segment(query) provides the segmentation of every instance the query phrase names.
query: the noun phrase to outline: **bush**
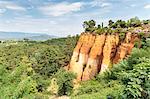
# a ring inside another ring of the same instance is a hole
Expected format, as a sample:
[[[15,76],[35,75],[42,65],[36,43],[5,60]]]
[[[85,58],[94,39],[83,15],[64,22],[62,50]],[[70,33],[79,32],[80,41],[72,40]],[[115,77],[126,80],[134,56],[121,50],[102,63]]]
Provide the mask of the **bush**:
[[[85,81],[87,82],[82,82],[80,87],[77,90],[76,88],[77,92],[77,93],[72,96],[73,98],[74,99],[105,99],[108,97],[106,96],[111,96],[115,98],[116,99],[118,99],[119,98],[122,91],[123,91],[124,87],[121,83],[116,80],[110,81],[105,81],[105,79],[104,79],[100,81],[95,80]]]
[[[29,67],[25,65],[21,65],[23,66],[19,66],[12,71],[11,72],[7,70],[3,65],[1,69],[0,67],[0,71],[4,72],[0,76],[2,87],[0,89],[0,95],[1,93],[0,98],[2,99],[11,98],[15,99],[18,98],[31,97],[29,98],[33,97],[34,94],[37,93],[37,85],[36,81],[32,79],[33,72],[31,75],[27,75],[29,71],[28,70]]]
[[[129,99],[140,98],[144,98],[149,96],[149,84],[148,82],[150,81],[148,76],[150,72],[150,61],[149,57],[150,57],[149,53],[149,49],[144,49],[146,50],[140,49],[134,49],[131,56],[126,60],[121,61],[121,62],[114,66],[112,70],[109,72],[109,76],[107,76],[111,81],[112,78],[116,78],[116,80],[119,80],[126,86],[123,92],[122,93],[122,98],[127,99],[127,98]]]
[[[147,90],[145,84],[148,84],[149,81],[150,83],[149,76],[148,76],[150,72],[150,59],[146,58],[142,57],[144,58],[141,58],[139,59],[140,63],[136,64],[133,69],[133,70],[128,72],[128,76],[125,77],[126,81],[125,83],[126,87],[126,89],[124,91],[124,96],[127,98],[142,98],[147,97],[149,93],[147,92],[150,90]],[[143,93],[145,94],[142,94]]]
[[[58,94],[59,96],[64,95],[71,95],[71,94],[73,91],[73,78],[74,80],[76,76],[74,76],[76,75],[72,73],[64,70],[62,69],[61,68],[59,72],[58,70],[58,72],[55,76],[55,77],[57,81],[58,87],[59,87],[58,90]]]

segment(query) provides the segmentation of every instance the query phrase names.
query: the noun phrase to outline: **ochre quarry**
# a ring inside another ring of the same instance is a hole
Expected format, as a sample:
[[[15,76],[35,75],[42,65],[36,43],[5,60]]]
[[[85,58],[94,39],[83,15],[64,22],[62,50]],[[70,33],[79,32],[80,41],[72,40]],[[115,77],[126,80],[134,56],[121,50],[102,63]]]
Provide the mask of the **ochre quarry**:
[[[105,42],[106,36],[104,35],[97,35],[95,39],[95,41],[92,47],[91,48],[87,62],[88,63],[83,65],[85,65],[84,69],[85,68],[83,72],[82,79],[83,81],[86,80],[93,78],[100,70],[100,67],[101,61],[103,57],[102,52],[103,54],[103,47]]]
[[[135,41],[139,41],[139,39],[137,35],[135,34],[133,34],[129,32],[125,34],[127,35],[126,36],[124,41],[122,42],[121,43],[118,47],[117,50],[116,54],[113,60],[114,65],[115,64],[119,62],[119,61],[123,59],[128,55],[131,53],[132,49],[134,46]]]
[[[112,67],[112,60],[116,52],[118,44],[119,44],[119,37],[116,33],[116,35],[107,35],[106,37],[105,44],[103,50],[103,55],[101,67],[100,73],[102,73],[107,70],[107,69]]]
[[[101,35],[89,33],[82,33],[75,48],[69,65],[68,66],[68,70],[73,72],[77,74],[76,82],[82,81],[85,81],[91,79],[99,73],[102,73],[107,70],[113,67],[111,65],[117,63],[131,53],[133,46],[134,48],[134,43],[137,38],[137,36],[136,35],[129,32],[127,32],[125,37],[123,41],[119,39],[119,35],[118,33],[110,34],[101,34]]]

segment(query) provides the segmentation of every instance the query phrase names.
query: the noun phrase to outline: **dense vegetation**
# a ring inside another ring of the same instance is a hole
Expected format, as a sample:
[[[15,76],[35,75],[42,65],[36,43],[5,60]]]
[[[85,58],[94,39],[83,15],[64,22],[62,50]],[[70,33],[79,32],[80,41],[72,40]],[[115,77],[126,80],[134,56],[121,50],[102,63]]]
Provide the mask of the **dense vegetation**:
[[[150,99],[150,43],[149,38],[142,37],[142,45],[143,45],[141,49],[136,48],[136,44],[131,54],[128,58],[113,66],[111,70],[106,72],[102,75],[98,75],[93,79],[89,81],[82,82],[78,88],[73,89],[73,84],[72,80],[75,78],[75,74],[64,70],[63,67],[67,66],[69,62],[72,55],[73,50],[78,40],[79,36],[70,37],[64,38],[53,39],[41,42],[30,41],[26,40],[22,41],[12,41],[0,42],[0,86],[1,84],[0,91],[0,99],[16,99],[20,98],[27,99],[47,99],[54,95],[59,96],[63,95],[67,95],[74,99]],[[109,26],[104,28],[103,24],[96,26],[95,20],[85,21],[83,25],[86,32],[95,32],[99,34],[106,32],[113,32],[113,30],[137,27],[141,26],[143,24],[145,25],[150,23],[149,19],[141,21],[137,18],[133,18],[127,21],[118,20],[114,23],[111,19],[109,22]]]
[[[23,41],[17,42],[9,42],[1,43],[0,46],[0,86],[1,84],[0,93],[0,99],[7,99],[12,98],[16,99],[19,98],[23,98],[27,99],[35,97],[48,97],[47,93],[49,94],[51,93],[47,91],[47,89],[50,85],[51,79],[54,77],[60,78],[58,74],[61,74],[62,79],[58,80],[60,82],[65,79],[65,76],[69,74],[69,75],[73,75],[71,73],[65,72],[61,73],[63,67],[67,65],[69,61],[72,54],[72,52],[78,39],[78,36],[74,36],[76,37],[71,37],[56,39],[49,40],[44,42],[33,42],[28,41],[22,42]],[[63,90],[60,94],[64,93]],[[71,79],[73,79],[73,76],[71,76]],[[60,86],[62,86],[61,83]]]

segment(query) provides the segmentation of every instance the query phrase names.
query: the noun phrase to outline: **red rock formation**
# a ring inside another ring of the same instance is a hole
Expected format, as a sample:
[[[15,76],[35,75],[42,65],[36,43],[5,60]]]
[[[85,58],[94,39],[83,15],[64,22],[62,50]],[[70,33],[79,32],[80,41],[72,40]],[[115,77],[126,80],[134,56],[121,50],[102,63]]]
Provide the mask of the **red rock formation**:
[[[98,64],[101,64],[102,57],[102,53],[105,40],[105,37],[107,36],[103,35],[97,35],[94,43],[92,49],[91,47],[91,52],[90,50],[88,61],[83,73],[82,80],[85,81],[83,80],[88,80],[92,78],[98,73],[100,69],[100,65]]]
[[[78,79],[82,77],[79,76],[82,75],[82,71],[81,70],[83,69],[82,66],[81,67],[78,61],[79,59],[80,50],[82,46],[85,42],[85,36],[87,35],[81,35],[77,44],[75,48],[69,65],[69,70],[77,74],[77,77]]]
[[[127,49],[128,45],[125,43],[123,43],[118,47],[117,52],[113,60],[113,63],[117,63],[118,62],[124,58],[125,58],[125,56],[127,53]]]
[[[119,41],[119,37],[116,33],[116,35],[107,35],[106,42],[105,40],[105,45],[103,49],[103,60],[102,61],[100,73],[102,73],[107,70],[107,69],[112,67],[112,60],[115,54],[117,46],[118,46]]]
[[[73,53],[73,56],[72,56],[69,68],[70,71],[72,71],[77,74],[77,81],[81,81],[82,74],[83,72],[84,66],[86,66],[89,54],[91,48],[94,43],[95,37],[94,35],[90,34],[86,33],[88,34],[85,34],[81,36],[77,45]]]
[[[123,41],[119,47],[118,47],[116,55],[113,60],[113,63],[118,63],[118,62],[126,57],[127,54],[128,56],[131,52],[133,47],[134,47],[134,43],[137,38],[137,36],[129,32],[126,34],[126,36],[124,42]]]
[[[131,51],[134,46],[135,39],[137,39],[137,37],[129,32],[126,35],[125,40],[122,42],[119,41],[119,36],[116,32],[116,34],[108,35],[103,34],[101,35],[96,35],[88,33],[82,33],[77,44],[74,50],[69,66],[69,70],[77,74],[77,78],[75,82],[83,81],[88,80],[92,78],[98,73],[102,73],[108,69],[111,68],[113,63],[116,63],[126,57],[126,55],[130,54]]]

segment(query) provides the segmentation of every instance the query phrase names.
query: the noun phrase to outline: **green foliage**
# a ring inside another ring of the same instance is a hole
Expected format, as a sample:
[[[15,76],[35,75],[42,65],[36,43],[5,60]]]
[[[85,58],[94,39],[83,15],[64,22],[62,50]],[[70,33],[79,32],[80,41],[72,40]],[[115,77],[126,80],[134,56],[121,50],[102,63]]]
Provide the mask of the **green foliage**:
[[[33,93],[34,95],[37,91],[36,87],[37,87],[36,81],[32,79],[33,72],[31,75],[26,75],[30,72],[28,71],[29,67],[24,65],[23,65],[21,66],[20,66],[16,68],[12,71],[9,72],[3,65],[1,69],[0,67],[0,71],[3,71],[2,75],[0,76],[1,80],[1,83],[2,87],[0,88],[1,98],[2,99],[11,98],[15,99],[18,98],[29,97],[33,97]]]
[[[111,29],[114,22],[111,20],[108,21],[108,25]]]
[[[88,32],[93,32],[95,29],[96,22],[93,20],[89,20],[91,21],[84,21],[83,24],[83,28],[85,28],[85,31]]]
[[[134,17],[134,18],[129,19],[127,23],[129,27],[136,27],[141,26],[141,22],[138,17]]]
[[[111,26],[109,27],[114,28],[126,28],[127,26],[126,22],[121,20],[117,20],[115,23],[111,24]]]
[[[99,81],[97,78],[89,81],[83,82],[81,84],[81,88],[80,86],[78,90],[77,88],[77,93],[72,96],[73,99],[105,99],[110,96],[118,99],[121,96],[117,96],[123,91],[124,87],[121,83],[122,82],[119,82],[115,80],[111,81],[107,81],[106,79],[99,75]]]
[[[14,98],[26,97],[26,95],[30,95],[28,94],[32,95],[32,93],[36,93],[37,91],[36,87],[37,85],[35,81],[34,81],[30,76],[26,78],[21,81],[18,85],[14,91],[13,95],[13,99]]]
[[[60,71],[59,70],[55,76],[56,80],[57,78],[57,83],[59,88],[58,89],[58,94],[59,96],[64,95],[71,95],[71,94],[73,91],[73,78],[74,80],[76,76],[74,76],[76,75],[72,73],[64,70],[62,68]]]
[[[145,49],[134,49],[132,54],[128,59],[123,61],[116,65],[114,67],[109,74],[109,79],[113,79],[115,78],[117,80],[121,80],[124,85],[126,86],[123,92],[122,91],[122,96],[124,99],[142,98],[148,97],[149,95],[149,90],[145,89],[148,87],[146,86],[149,81],[149,76],[148,76],[150,72],[150,58],[149,60],[150,54],[149,49],[143,50]],[[148,85],[149,87],[149,84]]]
[[[49,95],[51,94],[47,91],[47,87],[50,85],[51,79],[59,70],[60,72],[60,68],[65,66],[68,64],[72,54],[72,52],[74,48],[79,37],[77,36],[73,36],[75,37],[71,37],[56,39],[54,39],[43,42],[29,42],[31,41],[26,42],[22,41],[14,42],[6,42],[1,44],[0,47],[0,86],[1,84],[0,93],[0,99],[16,99],[20,98],[27,99],[32,99],[36,98],[40,99],[44,97],[44,99],[48,99]],[[68,90],[72,90],[67,87],[67,94],[69,93]],[[73,77],[67,76],[71,77],[67,79],[73,79]],[[69,82],[65,85],[68,86]]]
[[[64,54],[65,56],[61,62],[62,65],[64,66],[68,65],[69,62],[72,55],[73,49],[74,49],[77,42],[79,38],[78,34],[77,36],[64,38],[55,39],[49,40],[43,43],[49,45],[53,45],[57,46],[55,45],[59,46],[59,48],[62,54],[63,52],[63,56]]]
[[[145,47],[143,48],[149,48],[150,46],[150,39],[146,39]]]
[[[146,24],[144,25],[149,24],[150,24],[150,20],[143,20],[143,24]]]
[[[32,66],[35,71],[36,72],[40,74],[40,75],[47,76],[47,77],[51,76],[58,71],[58,69],[62,66],[61,59],[62,61],[64,57],[65,59],[65,57],[59,49],[59,47],[55,46],[45,46],[45,48],[43,47],[40,49],[36,50],[35,54],[34,52],[32,58],[31,57],[32,62],[33,65]]]
[[[96,22],[94,20],[84,21],[83,23],[83,27],[85,30],[85,32],[87,32],[101,34],[109,32],[110,31],[108,30],[113,30],[113,31],[116,30],[121,29],[121,32],[120,30],[116,33],[122,33],[122,30],[125,32],[129,31],[130,29],[130,32],[132,28],[133,30],[131,31],[133,31],[135,27],[144,27],[148,25],[146,24],[150,24],[150,20],[145,20],[141,21],[138,17],[133,17],[135,18],[132,18],[126,21],[122,20],[118,20],[114,21],[110,20],[108,22],[108,26],[105,26],[104,28],[103,21],[101,25],[99,23],[96,27]],[[112,31],[111,32],[109,33],[112,33]]]
[[[150,60],[144,57],[139,59],[140,63],[135,65],[132,70],[133,71],[128,71],[125,77],[124,76],[125,81],[124,82],[126,85],[126,87],[124,91],[124,97],[127,98],[142,98],[146,97],[144,98],[148,97],[148,93],[147,91],[149,90],[145,90],[145,83],[149,82],[149,78],[148,76],[150,72]],[[144,95],[141,94],[144,93]]]
[[[119,37],[122,42],[125,38],[126,34],[124,32],[120,32],[122,33],[119,33]]]

